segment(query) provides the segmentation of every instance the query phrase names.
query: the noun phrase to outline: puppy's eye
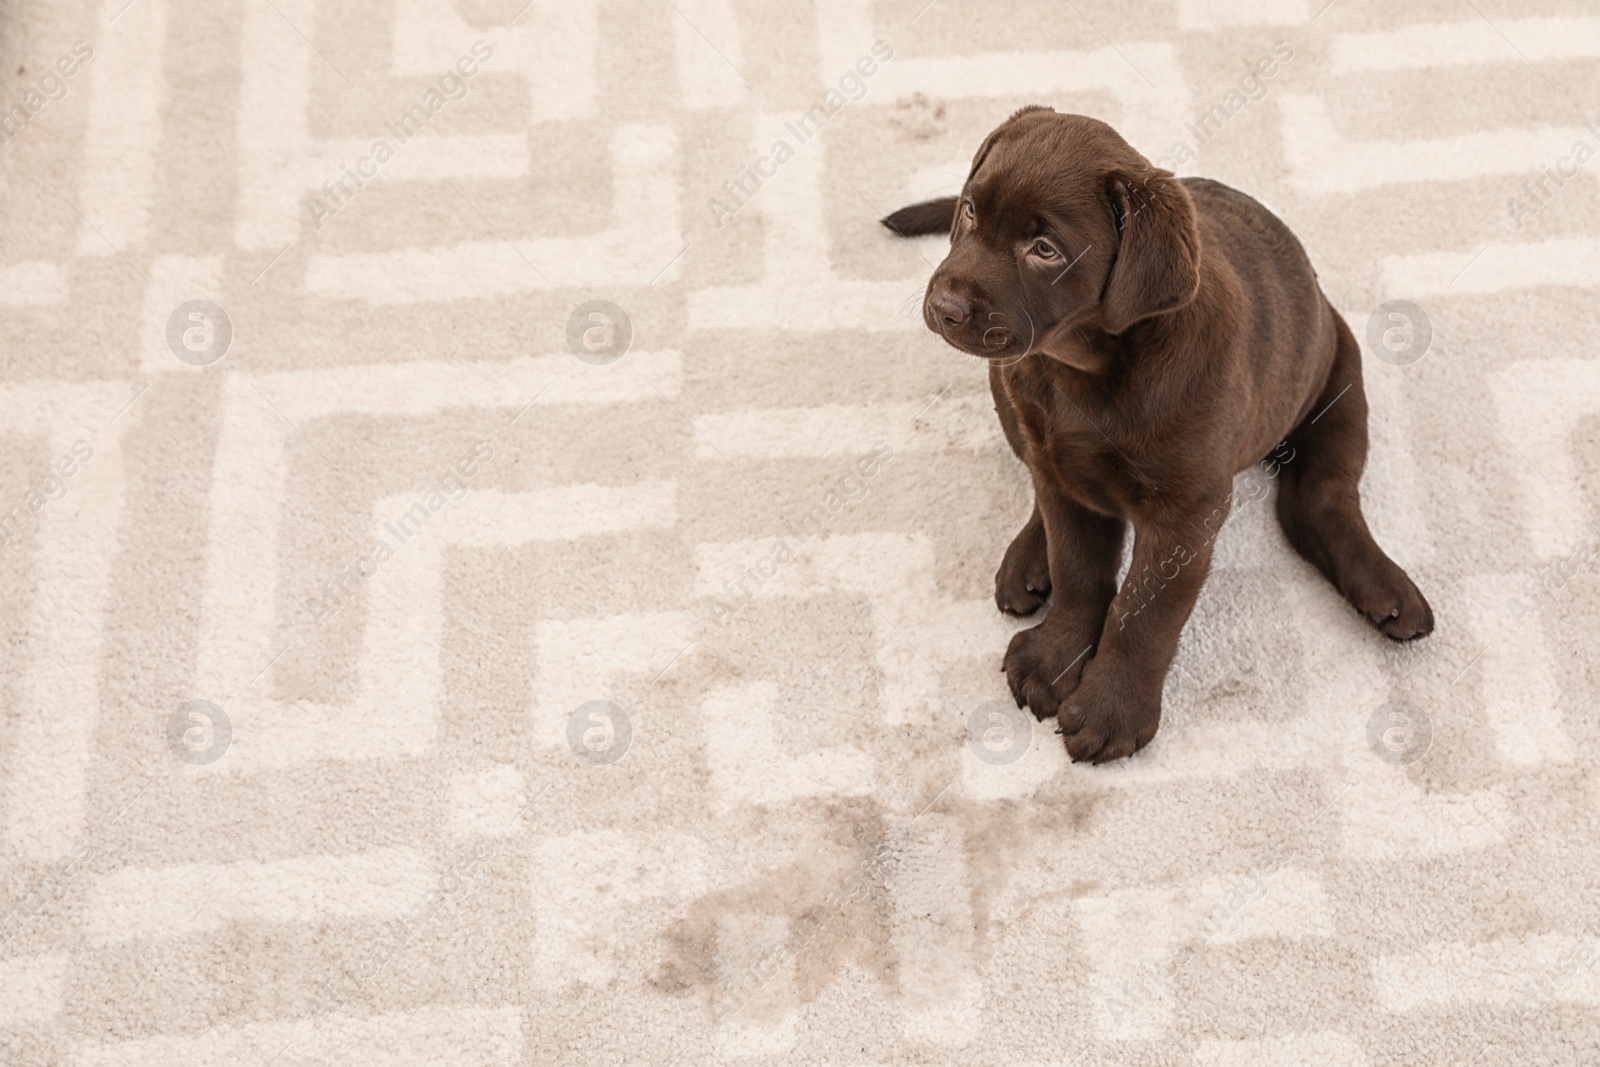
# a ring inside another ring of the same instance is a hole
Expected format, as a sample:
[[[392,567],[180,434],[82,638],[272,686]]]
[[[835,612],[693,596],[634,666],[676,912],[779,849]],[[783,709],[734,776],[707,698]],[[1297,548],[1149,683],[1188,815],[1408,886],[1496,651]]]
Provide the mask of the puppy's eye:
[[[962,214],[965,219],[971,222],[975,217],[975,210],[971,201],[962,201],[961,208]]]
[[[1035,241],[1029,250],[1032,254],[1042,259],[1049,260],[1058,258],[1060,253],[1050,242],[1041,239]]]

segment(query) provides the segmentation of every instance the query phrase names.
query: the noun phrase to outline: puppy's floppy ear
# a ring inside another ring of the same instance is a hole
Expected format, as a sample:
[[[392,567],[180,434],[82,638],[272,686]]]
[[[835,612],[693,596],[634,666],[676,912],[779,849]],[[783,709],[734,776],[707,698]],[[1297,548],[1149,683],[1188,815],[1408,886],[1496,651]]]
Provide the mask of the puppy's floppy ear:
[[[1006,124],[1003,123],[986,136],[975,155],[966,181],[970,182],[975,175],[1004,129]]]
[[[1154,168],[1139,174],[1117,173],[1107,178],[1107,195],[1120,232],[1120,246],[1101,299],[1101,319],[1104,330],[1117,335],[1144,318],[1181,307],[1193,299],[1199,287],[1200,240],[1195,209],[1190,194],[1171,172]]]

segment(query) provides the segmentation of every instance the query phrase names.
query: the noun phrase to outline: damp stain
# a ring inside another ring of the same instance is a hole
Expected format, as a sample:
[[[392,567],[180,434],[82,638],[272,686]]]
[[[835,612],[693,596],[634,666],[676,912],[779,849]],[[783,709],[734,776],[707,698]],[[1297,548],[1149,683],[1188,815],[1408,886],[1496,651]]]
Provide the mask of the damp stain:
[[[852,798],[827,805],[827,836],[802,858],[757,874],[755,880],[700,897],[659,936],[660,955],[649,984],[666,995],[698,998],[712,1019],[774,1024],[798,1007],[816,1000],[836,979],[865,975],[877,983],[885,1000],[899,1000],[902,962],[895,948],[896,926],[919,917],[906,914],[890,888],[903,864],[902,852],[919,835],[903,816],[887,814],[871,798]],[[946,931],[959,943],[970,933],[971,964],[980,971],[988,966],[1001,931],[993,929],[993,912],[1039,841],[1088,832],[1106,791],[1043,794],[999,803],[947,799],[928,815],[943,820],[960,846],[947,862],[960,866],[970,909],[971,931]],[[1070,898],[1088,895],[1100,887],[1094,880],[1077,880],[1062,887]]]
[[[948,128],[945,102],[917,91],[909,97],[897,100],[890,111],[889,119],[901,140],[927,141],[942,135]]]
[[[868,974],[892,992],[896,963],[891,941],[894,907],[885,890],[881,861],[892,835],[877,804],[864,798],[829,805],[830,835],[802,859],[762,872],[752,882],[705,895],[689,905],[688,913],[668,927],[660,937],[661,958],[649,980],[653,987],[668,995],[699,998],[713,1019],[737,1018],[754,1022],[775,1021],[798,1006],[815,1000],[834,980],[851,971]]]

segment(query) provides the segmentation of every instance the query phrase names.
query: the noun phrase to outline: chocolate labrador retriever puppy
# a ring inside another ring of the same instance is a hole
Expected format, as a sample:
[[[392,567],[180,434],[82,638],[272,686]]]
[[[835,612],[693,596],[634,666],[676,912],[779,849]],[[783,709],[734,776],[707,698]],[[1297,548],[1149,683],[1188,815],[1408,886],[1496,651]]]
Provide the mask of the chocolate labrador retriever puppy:
[[[1014,698],[1041,719],[1056,715],[1071,758],[1098,763],[1130,755],[1149,742],[1159,727],[1163,682],[1208,570],[1214,537],[1230,509],[1234,474],[1267,458],[1275,467],[1277,517],[1289,541],[1383,634],[1400,642],[1428,634],[1433,626],[1432,610],[1415,585],[1375,542],[1362,515],[1358,485],[1367,452],[1367,411],[1358,343],[1322,291],[1302,247],[1285,225],[1250,197],[1212,180],[1177,178],[1153,165],[1104,122],[1030,106],[1011,116],[981,145],[961,195],[907,207],[882,221],[899,235],[950,231],[951,251],[927,284],[924,322],[954,347],[987,360],[993,397],[1007,440],[1032,474],[1036,507],[1005,555],[995,580],[1000,610],[1029,616],[1053,593],[1053,606],[1042,623],[1014,635],[1003,664]],[[1135,528],[1131,567],[1117,582],[1126,523]]]

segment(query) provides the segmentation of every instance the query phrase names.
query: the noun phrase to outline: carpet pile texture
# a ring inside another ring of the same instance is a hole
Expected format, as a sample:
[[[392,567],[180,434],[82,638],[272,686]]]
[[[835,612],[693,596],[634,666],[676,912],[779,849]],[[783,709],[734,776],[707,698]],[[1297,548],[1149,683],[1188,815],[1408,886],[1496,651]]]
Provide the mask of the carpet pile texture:
[[[1594,287],[1600,283],[1600,15],[1574,2],[870,0],[532,0],[6,0],[0,12],[0,779],[0,1061],[93,1067],[495,1064],[1600,1065],[1600,796],[1589,766],[1600,751],[1600,389]],[[995,611],[992,573],[1032,504],[1027,475],[1000,437],[982,368],[922,329],[919,296],[944,240],[896,241],[875,220],[905,203],[958,190],[982,135],[1029,102],[1104,118],[1156,162],[1238,186],[1290,222],[1363,346],[1373,442],[1363,493],[1376,537],[1431,598],[1438,632],[1405,648],[1379,638],[1286,543],[1273,521],[1271,474],[1243,474],[1209,583],[1187,628],[1155,742],[1119,766],[1072,766],[1050,724],[1015,715],[998,666],[1017,622]]]

